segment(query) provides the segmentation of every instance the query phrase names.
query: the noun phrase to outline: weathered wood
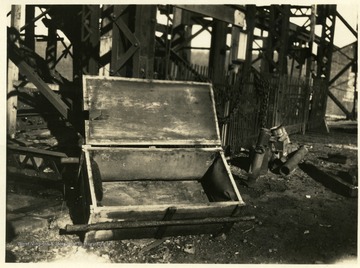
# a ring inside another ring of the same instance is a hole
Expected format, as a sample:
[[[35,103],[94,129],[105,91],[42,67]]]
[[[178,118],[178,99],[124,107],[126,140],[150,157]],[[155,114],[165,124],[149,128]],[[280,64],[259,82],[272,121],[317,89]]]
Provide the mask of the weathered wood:
[[[315,180],[321,183],[326,187],[330,188],[333,191],[341,194],[347,196],[354,197],[358,197],[358,186],[353,185],[350,183],[345,181],[335,174],[334,175],[334,170],[327,168],[316,166],[312,163],[308,161],[304,162],[301,167],[307,174]]]
[[[11,51],[14,53],[9,53],[9,58],[10,56],[11,61],[15,63],[19,69],[21,73],[27,76],[28,80],[30,80],[58,111],[65,119],[69,119],[70,117],[69,107],[64,103],[58,95],[51,90],[51,89],[39,76],[24,60],[20,58],[16,51],[17,47],[13,47],[14,51]]]
[[[155,35],[156,17],[156,13],[157,9],[155,5],[136,5],[135,18],[136,16],[135,25],[135,34],[139,41],[139,50],[136,51],[133,58],[133,70],[132,77],[145,78],[152,79],[154,75],[154,69],[155,47]]]
[[[207,198],[199,182],[195,181],[136,181],[122,182],[116,181],[118,182],[111,182],[103,183],[104,195],[101,205],[106,206],[116,206],[139,205],[149,204],[147,205],[174,204],[178,203],[189,204],[207,202]]]
[[[85,150],[89,150],[91,158],[97,163],[101,171],[103,181],[140,180],[199,180],[203,176],[214,160],[220,149],[202,148],[115,148],[98,147]]]
[[[253,216],[243,216],[241,217],[233,217],[215,218],[193,219],[182,220],[160,221],[127,221],[109,222],[105,222],[90,224],[68,225],[65,226],[65,230],[70,233],[75,232],[84,232],[95,230],[106,230],[121,229],[144,228],[164,226],[174,226],[195,225],[210,224],[225,223],[254,220],[256,218]]]
[[[99,145],[103,144],[112,145],[129,145],[150,144],[173,145],[220,145],[220,141],[212,90],[211,85],[206,83],[196,83],[153,80],[96,77],[84,76],[84,109],[89,111],[89,129],[86,130],[87,144]]]
[[[212,80],[215,84],[222,82],[223,74],[225,71],[226,50],[226,46],[227,27],[228,27],[227,23],[220,21],[214,21],[213,28],[211,38],[211,44],[209,60],[209,66],[212,66],[213,69],[210,75]]]
[[[91,222],[96,222],[107,221],[108,219],[147,220],[162,220],[168,208],[173,205],[169,204],[161,204],[151,205],[145,204],[143,205],[113,206],[101,207],[94,208],[93,218],[92,218]],[[244,202],[232,201],[227,202],[212,202],[192,203],[191,205],[184,203],[176,203],[177,212],[172,219],[206,218],[204,217],[223,217],[230,216],[236,206],[244,206]]]
[[[18,80],[18,69],[12,61],[8,60],[8,65],[7,88],[7,133],[11,138],[15,138],[16,128],[17,106],[17,95],[16,90],[14,87],[14,82]],[[21,5],[11,5],[11,27],[18,29],[20,28],[21,12]]]
[[[218,232],[224,227],[223,217],[231,217],[235,208],[244,205],[222,151],[212,89],[210,84],[136,79],[88,77],[84,76],[84,109],[89,111],[89,118],[85,122],[87,144],[83,146],[86,162],[84,167],[88,174],[91,201],[89,225],[82,230],[86,232],[85,241],[133,238]],[[96,194],[100,185],[103,195],[102,201]],[[204,73],[203,67],[193,66],[198,71]],[[229,220],[225,218],[225,222],[233,222],[233,218]],[[153,144],[162,146],[157,149]],[[174,65],[174,74],[178,66]],[[179,67],[179,73],[184,71]],[[109,224],[103,228],[104,223]]]
[[[7,145],[7,149],[18,152],[18,153],[31,154],[29,155],[40,156],[50,157],[59,158],[67,158],[68,156],[64,153],[53,151],[45,150],[43,149],[26,147],[13,145]]]
[[[90,192],[91,201],[93,208],[96,208],[97,206],[97,200],[95,192],[94,184],[94,180],[92,168],[90,156],[88,151],[86,151],[84,152],[85,156],[85,164],[88,176]]]

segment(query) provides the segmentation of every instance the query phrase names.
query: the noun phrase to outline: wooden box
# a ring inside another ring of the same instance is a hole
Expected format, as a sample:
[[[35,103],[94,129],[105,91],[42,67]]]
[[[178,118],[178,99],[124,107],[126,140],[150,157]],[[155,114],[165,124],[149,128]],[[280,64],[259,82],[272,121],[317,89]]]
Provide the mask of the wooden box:
[[[227,230],[239,215],[239,208],[244,204],[225,159],[221,144],[211,84],[205,83],[183,82],[88,76],[84,76],[83,84],[84,90],[84,110],[88,112],[88,120],[85,121],[86,143],[83,147],[83,160],[80,177],[84,178],[84,195],[88,196],[88,214],[85,241],[92,241],[135,238],[144,238],[205,233],[217,233]]]

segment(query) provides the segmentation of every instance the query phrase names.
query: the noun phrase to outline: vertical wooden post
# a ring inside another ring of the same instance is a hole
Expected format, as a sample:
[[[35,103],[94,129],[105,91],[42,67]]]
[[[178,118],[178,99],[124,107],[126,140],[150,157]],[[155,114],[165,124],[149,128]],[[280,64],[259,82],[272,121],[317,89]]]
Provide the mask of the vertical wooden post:
[[[139,50],[135,54],[133,58],[133,77],[145,78],[152,79],[154,75],[155,42],[156,13],[157,9],[156,5],[136,5],[135,26],[135,35],[139,41]]]
[[[247,75],[251,73],[250,72],[252,64],[252,56],[253,50],[254,34],[255,24],[256,6],[252,5],[248,5],[247,7],[246,5],[247,11],[246,15],[247,31],[247,38],[246,51],[244,67],[244,72],[247,78],[251,78]]]
[[[31,21],[34,19],[35,15],[35,5],[26,5],[25,10],[25,24],[28,25],[25,30],[25,39],[24,39],[26,47],[34,51],[35,51],[35,37],[34,39],[35,34],[35,30],[34,23]]]
[[[214,20],[213,25],[211,39],[211,46],[210,53],[209,66],[211,66],[213,71],[211,75],[212,80],[214,84],[222,82],[223,75],[225,69],[226,49],[226,45],[227,27],[229,25],[225,22]]]
[[[7,133],[10,138],[15,138],[16,130],[17,105],[17,92],[14,86],[14,82],[18,80],[18,69],[12,61],[8,60],[7,93]],[[21,5],[12,5],[11,10],[11,26],[18,30],[20,29],[21,9]]]
[[[55,69],[55,67],[57,60],[57,31],[55,27],[51,26],[49,27],[48,28],[48,35],[46,51],[46,61],[49,68],[50,69]]]

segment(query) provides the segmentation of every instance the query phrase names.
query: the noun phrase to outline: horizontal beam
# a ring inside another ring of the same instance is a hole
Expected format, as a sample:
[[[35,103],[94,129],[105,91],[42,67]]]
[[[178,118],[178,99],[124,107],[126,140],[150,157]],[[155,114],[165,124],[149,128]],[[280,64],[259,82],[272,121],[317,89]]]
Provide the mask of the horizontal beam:
[[[194,225],[213,224],[226,223],[233,223],[241,221],[250,221],[256,218],[253,216],[244,216],[240,217],[231,217],[215,218],[193,219],[181,220],[159,221],[130,221],[108,222],[102,222],[91,224],[89,224],[65,225],[65,233],[84,232],[102,230],[124,229],[141,228],[157,227],[166,226],[171,226]]]
[[[234,25],[235,26],[242,27],[244,26],[245,14],[239,10],[232,7],[227,6],[223,5],[176,5],[174,6],[188,11],[189,11],[200,14],[204,16],[211,17],[215,19],[229,23]]]
[[[40,157],[45,157],[64,158],[68,158],[68,157],[65,153],[47,150],[43,149],[27,147],[12,145],[7,145],[7,149],[14,151],[18,153],[27,154]]]

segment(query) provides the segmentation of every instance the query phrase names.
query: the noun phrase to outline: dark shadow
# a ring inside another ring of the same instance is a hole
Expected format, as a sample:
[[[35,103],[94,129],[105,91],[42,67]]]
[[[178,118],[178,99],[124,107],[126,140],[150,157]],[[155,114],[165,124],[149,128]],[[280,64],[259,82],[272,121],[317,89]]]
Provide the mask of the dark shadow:
[[[85,174],[86,170],[82,169],[78,177],[77,170],[78,172],[79,166],[74,164],[71,169],[70,166],[63,175],[65,183],[65,198],[67,206],[69,210],[69,214],[73,224],[86,224],[88,221],[90,213],[90,195],[89,184],[87,179],[87,175]],[[85,237],[85,233],[75,233],[79,238],[82,243]],[[60,235],[66,235],[71,234],[62,229],[58,231]]]
[[[353,172],[339,171],[337,174],[341,179],[348,183],[356,186],[358,185],[357,170]],[[350,174],[353,173],[355,174]]]
[[[348,124],[350,125],[335,126],[331,126],[330,128],[330,132],[339,132],[343,133],[356,134],[358,133],[357,128],[357,126],[356,125],[352,125]]]
[[[348,157],[345,155],[338,153],[329,153],[327,158],[323,157],[318,157],[318,159],[329,162],[333,163],[346,164]]]
[[[225,167],[221,157],[219,156],[215,158],[212,164],[201,179],[201,184],[210,202],[227,201],[233,201],[237,200],[237,198]]]
[[[16,257],[10,250],[6,250],[5,261],[5,262],[10,263],[15,263],[16,261]]]
[[[250,157],[248,156],[240,156],[235,158],[234,158],[229,161],[231,165],[233,165],[237,167],[246,171],[247,172],[249,171],[251,162],[250,161]]]
[[[16,236],[15,231],[11,223],[7,219],[6,221],[6,243],[8,243],[12,241]]]

